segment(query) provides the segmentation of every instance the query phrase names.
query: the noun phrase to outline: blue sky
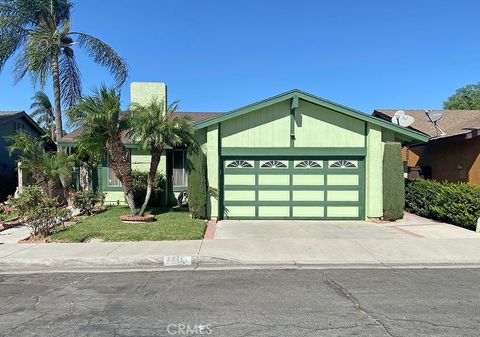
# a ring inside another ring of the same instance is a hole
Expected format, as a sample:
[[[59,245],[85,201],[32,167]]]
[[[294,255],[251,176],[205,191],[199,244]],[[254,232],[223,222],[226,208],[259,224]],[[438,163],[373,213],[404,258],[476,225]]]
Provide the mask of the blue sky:
[[[160,81],[167,82],[170,100],[180,100],[181,111],[227,111],[277,94],[294,88],[298,88],[330,100],[370,113],[376,108],[440,108],[444,100],[458,87],[480,81],[480,50],[478,20],[480,1],[360,1],[356,0],[318,1],[253,0],[231,1],[204,0],[200,1],[173,0],[169,1],[139,0],[82,0],[77,2],[73,12],[73,29],[95,35],[113,46],[128,62],[130,69],[129,81]],[[14,86],[9,63],[0,76],[0,110],[28,110],[34,89],[28,79]],[[80,53],[78,53],[85,91],[96,85],[113,82],[107,72]],[[123,91],[123,100],[125,107],[129,101],[128,82]]]

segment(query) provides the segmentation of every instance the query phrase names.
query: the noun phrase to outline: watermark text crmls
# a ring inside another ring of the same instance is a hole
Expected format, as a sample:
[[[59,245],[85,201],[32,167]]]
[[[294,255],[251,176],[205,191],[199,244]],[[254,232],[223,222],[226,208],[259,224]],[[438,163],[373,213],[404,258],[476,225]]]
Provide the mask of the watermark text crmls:
[[[168,324],[167,329],[168,334],[172,335],[185,336],[205,335],[209,335],[213,332],[210,324],[190,324],[176,323],[174,324]]]

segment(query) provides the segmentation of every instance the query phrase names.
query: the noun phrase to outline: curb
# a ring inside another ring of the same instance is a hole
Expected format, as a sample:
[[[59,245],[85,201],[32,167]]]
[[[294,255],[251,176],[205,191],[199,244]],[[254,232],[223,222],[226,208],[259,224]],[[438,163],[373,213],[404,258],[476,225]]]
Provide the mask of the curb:
[[[204,240],[212,240],[214,239],[214,235],[216,230],[217,222],[216,220],[209,220],[207,224],[207,228],[204,235]]]

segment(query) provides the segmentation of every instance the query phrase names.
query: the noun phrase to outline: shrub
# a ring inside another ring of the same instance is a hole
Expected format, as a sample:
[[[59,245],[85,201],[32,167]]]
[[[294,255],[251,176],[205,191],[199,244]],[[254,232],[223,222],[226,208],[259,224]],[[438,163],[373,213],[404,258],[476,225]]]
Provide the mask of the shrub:
[[[142,205],[144,201],[146,193],[147,183],[147,179],[148,173],[143,171],[133,170],[132,173],[133,180],[134,200],[136,205]],[[157,174],[155,177],[153,186],[152,187],[152,193],[148,205],[153,206],[160,206],[164,204],[165,193],[165,177],[161,174]]]
[[[206,156],[201,150],[196,153],[190,152],[188,154],[189,171],[188,180],[188,199],[189,211],[194,219],[207,219],[207,177]]]
[[[99,191],[89,190],[74,193],[72,198],[73,206],[78,209],[79,209],[82,214],[90,215],[94,213],[95,208],[98,204],[103,205],[105,198],[105,194]]]
[[[383,164],[383,218],[392,221],[402,218],[405,204],[405,199],[403,163],[401,151],[401,145],[398,143],[387,142],[384,149]]]
[[[447,222],[455,225],[474,230],[475,229],[477,220],[480,216],[480,187],[466,183],[457,183],[439,182],[427,180],[417,180],[407,182],[406,187],[406,210],[412,213],[438,220]]]
[[[18,198],[9,198],[9,204],[11,204],[13,210],[20,216],[24,217],[24,222],[32,231],[32,235],[36,236],[38,235],[47,236],[51,234],[62,224],[71,217],[71,212],[67,209],[63,209],[59,207],[58,202],[54,199],[49,197],[42,188],[35,186],[30,187],[25,187]]]

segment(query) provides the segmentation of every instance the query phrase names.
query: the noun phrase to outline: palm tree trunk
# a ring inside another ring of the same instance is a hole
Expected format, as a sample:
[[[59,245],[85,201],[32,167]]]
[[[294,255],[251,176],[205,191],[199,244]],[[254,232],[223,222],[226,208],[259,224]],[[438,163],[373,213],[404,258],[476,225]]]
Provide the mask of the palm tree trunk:
[[[53,140],[58,142],[63,136],[62,117],[61,108],[60,85],[59,71],[58,62],[58,56],[52,56],[52,74],[53,82],[54,100],[55,122],[55,127],[56,139]]]
[[[126,201],[131,211],[132,216],[136,214],[136,208],[133,196],[133,182],[132,171],[131,166],[129,160],[129,154],[127,150],[121,141],[120,137],[107,142],[106,147],[108,153],[110,158],[109,165],[113,170],[115,174],[122,184],[123,189]]]
[[[153,186],[156,173],[161,159],[161,155],[163,151],[163,147],[151,146],[151,155],[150,166],[147,178],[147,184],[146,195],[142,206],[137,215],[143,216],[147,206],[150,199]]]

